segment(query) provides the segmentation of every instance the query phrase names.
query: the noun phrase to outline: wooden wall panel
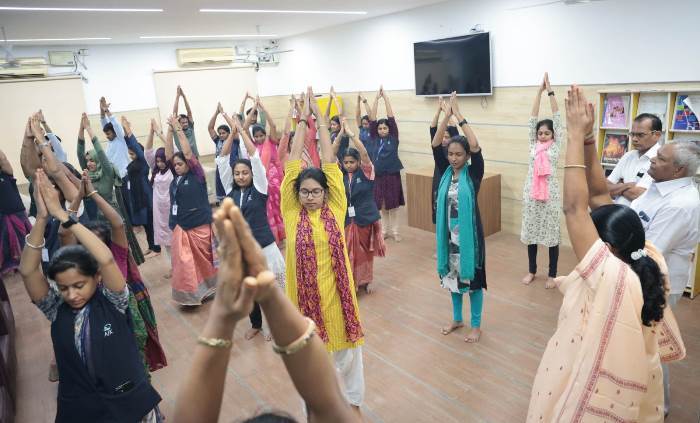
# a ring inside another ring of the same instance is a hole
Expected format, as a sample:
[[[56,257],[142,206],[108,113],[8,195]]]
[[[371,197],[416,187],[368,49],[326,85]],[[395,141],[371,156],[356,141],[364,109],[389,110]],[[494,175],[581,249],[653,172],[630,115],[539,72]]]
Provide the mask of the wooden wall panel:
[[[501,219],[503,231],[515,234],[520,234],[522,193],[528,168],[527,124],[537,87],[496,87],[492,97],[459,97],[460,110],[470,123],[483,148],[487,172],[501,174]],[[432,166],[433,161],[429,145],[429,126],[436,109],[436,98],[416,97],[412,90],[388,92],[397,120],[400,133],[400,156],[407,171],[414,171]],[[597,85],[583,86],[584,91],[590,100],[596,103],[598,90],[659,89],[700,89],[700,83],[680,83]],[[288,111],[288,96],[272,96],[263,98],[266,106],[281,128]],[[346,116],[354,120],[355,101],[357,93],[339,93],[344,99]],[[564,113],[564,98],[568,86],[555,86],[555,91],[562,114]],[[551,113],[547,98],[543,96],[540,109],[542,118],[550,117]],[[559,162],[558,177],[563,187],[563,150]],[[562,217],[562,232],[563,244],[569,245],[568,236]],[[366,92],[365,96],[372,100],[374,93]],[[385,114],[381,102],[379,116]]]

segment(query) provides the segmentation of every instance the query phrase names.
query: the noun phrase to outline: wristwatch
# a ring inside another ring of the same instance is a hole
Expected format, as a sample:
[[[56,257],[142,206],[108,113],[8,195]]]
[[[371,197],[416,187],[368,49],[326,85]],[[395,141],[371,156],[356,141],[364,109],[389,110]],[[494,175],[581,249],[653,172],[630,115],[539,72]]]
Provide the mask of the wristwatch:
[[[62,228],[67,229],[76,224],[79,223],[75,216],[71,214],[68,214],[68,220],[65,220],[67,221],[61,223]]]
[[[554,91],[549,91],[548,94],[548,96],[553,96],[555,95]]]

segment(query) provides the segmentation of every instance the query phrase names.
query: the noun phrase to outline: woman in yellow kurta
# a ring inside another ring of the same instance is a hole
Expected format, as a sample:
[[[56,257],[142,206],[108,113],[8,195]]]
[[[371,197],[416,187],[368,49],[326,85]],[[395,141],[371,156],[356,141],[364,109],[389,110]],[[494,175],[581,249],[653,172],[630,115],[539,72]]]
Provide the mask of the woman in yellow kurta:
[[[595,113],[578,87],[573,87],[566,102],[568,138],[564,185],[564,212],[573,249],[580,262],[569,276],[556,280],[564,296],[556,331],[548,343],[534,381],[527,418],[527,422],[660,422],[664,419],[661,362],[680,360],[685,356],[685,349],[671,309],[666,307],[667,269],[661,255],[651,244],[645,242],[645,234],[639,217],[630,208],[612,203],[597,156],[592,131]]]
[[[342,173],[333,154],[327,120],[319,111],[314,95],[309,87],[302,117],[298,124],[281,188],[281,209],[287,235],[286,261],[287,295],[303,314],[315,321],[319,335],[332,355],[342,381],[345,395],[350,404],[359,409],[364,395],[364,382],[361,346],[364,342],[351,268],[342,228],[348,211]],[[302,171],[301,160],[311,110],[318,120],[322,163],[322,168],[308,168]]]

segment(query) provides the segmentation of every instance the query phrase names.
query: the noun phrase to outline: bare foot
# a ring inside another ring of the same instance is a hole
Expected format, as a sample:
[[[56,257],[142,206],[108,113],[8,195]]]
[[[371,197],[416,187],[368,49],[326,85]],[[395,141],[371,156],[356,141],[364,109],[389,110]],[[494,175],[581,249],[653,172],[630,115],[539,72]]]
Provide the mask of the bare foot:
[[[398,243],[401,242],[402,238],[401,237],[398,233],[394,233],[393,236],[394,241]]]
[[[246,340],[250,340],[256,336],[257,334],[261,332],[261,329],[252,328],[248,330],[247,330],[244,336]]]
[[[532,283],[535,280],[536,276],[536,275],[532,273],[528,273],[521,281],[523,284],[528,285]]]
[[[442,329],[442,333],[443,335],[447,335],[464,326],[463,322],[455,322],[453,321],[451,325],[447,327],[443,327]]]
[[[480,328],[472,328],[465,339],[465,342],[470,343],[475,343],[479,342],[481,334],[481,332]]]
[[[366,294],[370,294],[374,291],[373,290],[370,286],[372,284],[367,284],[363,286],[363,288]]]
[[[272,335],[269,333],[265,334],[264,333],[264,338],[266,342],[268,342],[272,341]]]
[[[146,259],[160,256],[161,254],[160,252],[156,252],[151,250],[149,250],[144,254],[144,258],[146,258]]]
[[[557,285],[554,278],[550,277],[549,276],[545,284],[545,288],[547,289],[551,289],[556,288]]]

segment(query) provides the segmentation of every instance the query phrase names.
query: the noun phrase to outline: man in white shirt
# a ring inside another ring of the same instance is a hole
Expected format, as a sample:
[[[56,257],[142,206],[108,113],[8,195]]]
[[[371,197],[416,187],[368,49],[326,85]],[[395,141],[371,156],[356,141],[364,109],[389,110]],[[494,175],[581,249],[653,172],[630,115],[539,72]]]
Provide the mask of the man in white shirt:
[[[127,173],[127,166],[130,162],[127,145],[125,139],[125,133],[123,127],[111,113],[109,109],[109,105],[103,96],[100,100],[101,123],[103,127],[103,131],[109,142],[105,148],[105,152],[109,160],[114,166],[121,178],[125,177]]]
[[[639,197],[648,188],[648,184],[638,184],[650,166],[651,159],[656,156],[657,152],[660,147],[659,143],[662,133],[662,122],[655,114],[644,113],[637,116],[634,120],[629,135],[634,148],[624,154],[608,177],[608,188],[615,203],[629,206],[631,202]]]
[[[646,239],[655,245],[664,256],[668,268],[671,290],[667,304],[673,308],[682,295],[689,281],[696,248],[700,238],[699,228],[700,222],[700,196],[693,180],[700,165],[700,141],[679,141],[664,145],[659,149],[656,157],[652,159],[648,174],[654,181],[645,193],[630,204],[638,214],[645,229]],[[664,365],[665,410],[668,414],[670,403],[669,399],[670,393],[667,367]]]

